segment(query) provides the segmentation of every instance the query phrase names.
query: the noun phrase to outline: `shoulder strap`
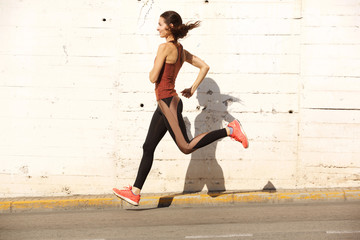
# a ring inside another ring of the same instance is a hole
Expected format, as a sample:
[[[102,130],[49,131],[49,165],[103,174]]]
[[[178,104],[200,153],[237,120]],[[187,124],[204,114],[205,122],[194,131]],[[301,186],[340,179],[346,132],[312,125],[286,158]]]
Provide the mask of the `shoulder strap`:
[[[177,48],[178,52],[178,56],[177,61],[180,60],[181,62],[182,58],[182,53],[183,47],[179,42],[179,46]]]

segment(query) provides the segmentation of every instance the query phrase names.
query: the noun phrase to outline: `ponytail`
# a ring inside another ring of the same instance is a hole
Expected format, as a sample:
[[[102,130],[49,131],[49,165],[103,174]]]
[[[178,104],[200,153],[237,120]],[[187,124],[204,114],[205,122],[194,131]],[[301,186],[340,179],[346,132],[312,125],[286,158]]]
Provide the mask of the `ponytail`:
[[[170,28],[170,30],[174,37],[176,41],[179,39],[183,38],[187,35],[188,31],[198,27],[200,26],[200,21],[195,21],[197,22],[191,23],[183,24],[177,27]]]
[[[187,35],[188,31],[198,27],[200,26],[200,21],[197,21],[193,23],[187,22],[189,23],[183,24],[182,21],[181,17],[177,12],[173,11],[167,11],[160,15],[165,19],[165,23],[169,26],[171,32],[174,37],[175,43],[179,39],[183,38]]]

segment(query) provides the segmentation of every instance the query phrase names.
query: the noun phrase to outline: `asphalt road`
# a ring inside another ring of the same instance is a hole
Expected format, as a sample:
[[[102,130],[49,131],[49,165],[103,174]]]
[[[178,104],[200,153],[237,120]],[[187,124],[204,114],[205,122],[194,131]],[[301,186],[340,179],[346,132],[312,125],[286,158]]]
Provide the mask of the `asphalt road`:
[[[61,212],[41,213],[0,214],[0,240],[45,239],[81,239],[85,240],[138,239],[156,240],[161,239],[266,239],[296,239],[360,239],[360,202],[343,203],[277,204],[252,204],[216,207],[168,208],[128,210],[104,210]]]

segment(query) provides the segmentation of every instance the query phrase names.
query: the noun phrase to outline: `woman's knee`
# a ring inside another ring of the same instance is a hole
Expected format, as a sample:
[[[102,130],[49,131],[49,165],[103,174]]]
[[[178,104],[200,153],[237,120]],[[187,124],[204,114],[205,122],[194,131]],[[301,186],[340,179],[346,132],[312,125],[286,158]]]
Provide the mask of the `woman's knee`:
[[[189,154],[193,152],[195,150],[193,149],[188,146],[183,146],[185,147],[179,147],[179,149],[180,149],[182,153],[187,154]]]
[[[156,145],[155,147],[154,144],[146,142],[145,142],[142,147],[145,154],[146,153],[153,153],[155,150]]]

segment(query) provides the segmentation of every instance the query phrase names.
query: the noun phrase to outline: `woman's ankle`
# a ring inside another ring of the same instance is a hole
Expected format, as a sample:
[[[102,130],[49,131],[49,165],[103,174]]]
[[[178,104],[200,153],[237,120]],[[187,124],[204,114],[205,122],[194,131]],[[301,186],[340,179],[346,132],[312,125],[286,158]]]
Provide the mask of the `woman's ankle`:
[[[228,137],[229,135],[230,137],[231,133],[230,127],[225,127],[227,134]]]
[[[140,195],[141,189],[140,189],[136,187],[132,187],[132,190],[133,194],[138,195]]]

